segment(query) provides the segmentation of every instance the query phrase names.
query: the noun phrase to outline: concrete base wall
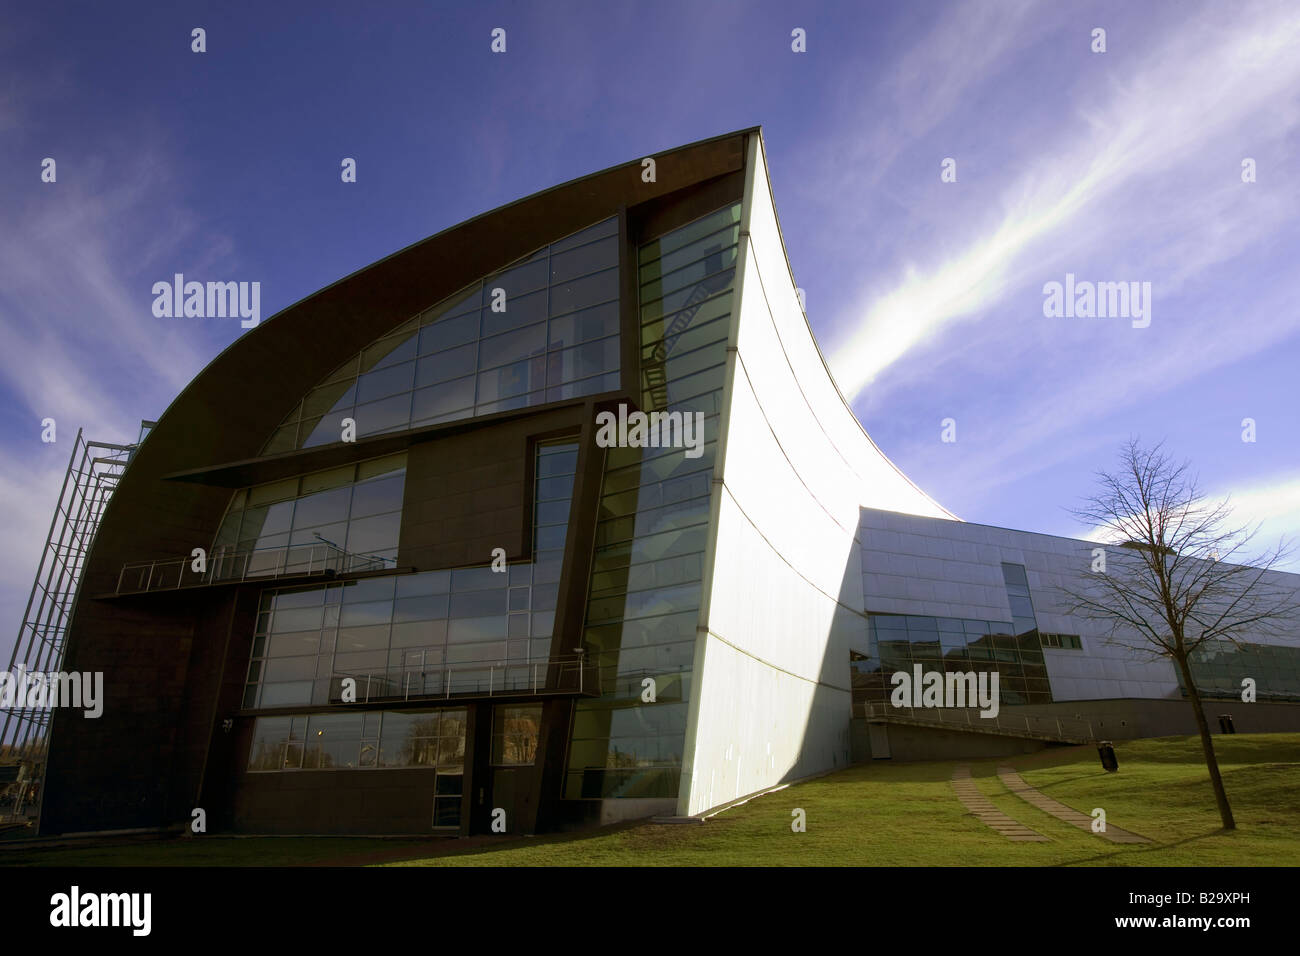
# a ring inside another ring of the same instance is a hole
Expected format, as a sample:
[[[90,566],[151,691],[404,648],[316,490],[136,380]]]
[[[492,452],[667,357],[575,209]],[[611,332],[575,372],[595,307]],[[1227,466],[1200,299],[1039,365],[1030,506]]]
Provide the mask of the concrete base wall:
[[[899,761],[916,761],[970,759],[1006,756],[1037,752],[1048,745],[1043,741],[902,725],[877,724],[868,726],[864,719],[853,719],[854,762],[864,762],[874,759],[891,759]],[[882,732],[886,740],[886,753],[878,757]]]

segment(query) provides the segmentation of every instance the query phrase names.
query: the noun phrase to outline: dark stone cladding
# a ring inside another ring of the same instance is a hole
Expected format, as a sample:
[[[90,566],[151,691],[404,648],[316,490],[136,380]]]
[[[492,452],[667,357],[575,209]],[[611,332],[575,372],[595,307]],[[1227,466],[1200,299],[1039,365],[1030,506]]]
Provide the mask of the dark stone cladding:
[[[256,584],[111,600],[121,567],[128,562],[178,558],[209,544],[234,486],[407,448],[423,436],[408,432],[274,456],[259,455],[266,439],[307,389],[374,339],[466,285],[549,242],[617,213],[651,218],[670,195],[678,217],[738,188],[751,128],[656,154],[657,182],[643,182],[640,159],[546,190],[469,220],[389,256],[296,303],[247,332],[209,364],[175,399],[139,449],[107,508],[83,570],[78,602],[65,639],[64,670],[105,672],[105,711],[97,721],[65,709],[54,712],[40,826],[43,834],[186,824],[199,800],[226,802],[218,816],[228,819],[234,781],[210,777],[238,762],[247,722],[228,734],[219,729],[221,718],[236,710],[241,675],[226,662],[247,659],[248,620],[255,611]],[[634,283],[624,277],[624,387],[630,394],[636,380]],[[439,562],[482,549],[472,532],[457,545],[425,555]],[[446,427],[447,434],[481,425],[481,420]],[[518,514],[504,519],[526,534]],[[637,218],[638,234],[645,238],[647,218]],[[577,599],[570,594],[571,613],[580,613]],[[625,258],[630,239],[624,223]],[[548,781],[558,768],[544,767]]]
[[[535,442],[546,437],[580,436],[588,406],[579,404],[414,444],[408,452],[398,565],[431,569],[460,567],[489,562],[494,548],[503,547],[510,563],[529,560],[532,553],[534,456]]]

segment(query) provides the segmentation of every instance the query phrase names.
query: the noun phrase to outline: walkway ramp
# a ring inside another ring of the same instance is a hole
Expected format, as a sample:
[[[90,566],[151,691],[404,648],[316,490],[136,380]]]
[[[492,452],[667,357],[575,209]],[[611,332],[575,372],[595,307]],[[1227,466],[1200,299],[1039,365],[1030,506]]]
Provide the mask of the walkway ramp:
[[[1025,714],[1000,714],[994,717],[984,717],[976,708],[929,708],[895,707],[886,701],[866,701],[865,713],[868,724],[892,724],[921,727],[1076,745],[1087,744],[1095,741],[1090,722],[1084,720]]]

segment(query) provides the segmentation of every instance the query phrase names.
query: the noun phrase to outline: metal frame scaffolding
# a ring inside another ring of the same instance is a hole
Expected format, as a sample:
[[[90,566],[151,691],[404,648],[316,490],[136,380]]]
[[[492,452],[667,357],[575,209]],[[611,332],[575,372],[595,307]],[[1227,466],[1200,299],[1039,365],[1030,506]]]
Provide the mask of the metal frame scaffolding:
[[[16,675],[19,667],[28,673],[59,672],[63,664],[65,635],[75,609],[80,581],[99,523],[116,486],[139,445],[155,423],[143,421],[138,441],[131,445],[86,441],[79,429],[19,633],[9,664],[9,675]],[[18,779],[0,813],[11,820],[33,818],[40,803],[51,709],[27,706],[25,697],[0,710],[0,762],[19,764]]]

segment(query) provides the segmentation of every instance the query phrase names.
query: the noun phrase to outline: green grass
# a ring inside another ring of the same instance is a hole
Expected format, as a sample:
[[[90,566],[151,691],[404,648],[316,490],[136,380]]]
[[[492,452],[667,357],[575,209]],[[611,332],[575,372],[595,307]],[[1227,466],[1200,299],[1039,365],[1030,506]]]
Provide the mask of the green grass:
[[[1049,760],[1042,755],[1016,762],[1025,781],[1058,800],[1089,814],[1095,806],[1105,808],[1108,822],[1155,840],[1156,847],[1129,847],[1104,862],[1131,865],[1300,865],[1300,734],[1215,736],[1215,751],[1238,829],[1223,832],[1198,737],[1184,737],[1122,743],[1116,748],[1121,768],[1114,774],[1101,773],[1094,751],[1087,751],[1092,760],[1076,761]]]
[[[1051,839],[1046,843],[1010,843],[967,813],[949,785],[954,762],[868,764],[772,793],[721,813],[703,825],[631,825],[574,835],[441,841],[342,839],[209,838],[105,847],[0,851],[0,865],[210,865],[365,864],[465,866],[598,865],[676,866],[759,865],[1152,865],[1300,865],[1300,734],[1216,736],[1216,748],[1239,829],[1222,832],[1197,739],[1181,738],[1118,742],[1119,773],[1105,774],[1092,747],[1056,749],[1019,757],[969,761],[977,786],[1003,811]],[[1103,806],[1109,823],[1152,838],[1152,845],[1116,845],[1059,821],[1010,794],[995,774],[1001,764],[1014,765],[1028,783],[1085,814]],[[807,811],[807,833],[791,832],[791,810],[797,807]]]

